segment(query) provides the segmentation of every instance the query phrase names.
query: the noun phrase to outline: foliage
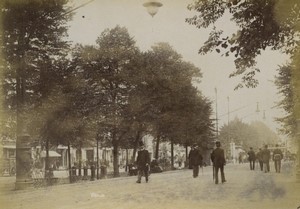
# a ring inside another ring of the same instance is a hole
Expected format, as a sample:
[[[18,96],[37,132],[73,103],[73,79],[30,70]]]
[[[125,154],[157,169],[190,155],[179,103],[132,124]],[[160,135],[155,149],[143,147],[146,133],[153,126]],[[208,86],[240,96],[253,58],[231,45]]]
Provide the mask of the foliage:
[[[3,85],[4,95],[6,96],[5,105],[6,110],[11,111],[17,114],[17,130],[19,134],[25,126],[32,127],[28,124],[40,117],[34,108],[44,106],[49,106],[54,103],[45,104],[45,101],[51,101],[50,96],[54,94],[54,90],[61,80],[60,65],[65,56],[68,45],[64,39],[67,31],[66,22],[71,15],[62,16],[65,12],[67,0],[37,1],[38,0],[19,1],[8,1],[6,0],[2,2],[1,8],[2,22],[1,49],[3,52],[3,61],[0,68],[3,69]],[[38,130],[34,130],[38,136]]]
[[[118,149],[131,127],[132,121],[130,120],[133,116],[129,110],[129,102],[130,92],[134,90],[135,86],[131,79],[132,75],[135,75],[140,66],[136,64],[139,52],[138,48],[135,46],[135,42],[130,36],[126,28],[118,26],[114,28],[105,30],[101,33],[96,42],[98,46],[77,46],[73,54],[73,61],[78,77],[83,80],[87,95],[85,99],[87,101],[86,106],[89,113],[89,117],[96,119],[95,123],[98,129],[97,135],[104,140],[106,144],[113,146],[114,160],[114,175],[118,176]],[[94,113],[98,118],[98,120],[90,114]]]
[[[192,81],[201,77],[200,70],[190,63],[183,61],[181,56],[167,43],[159,43],[143,54],[135,47],[135,43],[124,27],[116,26],[115,28],[105,30],[97,40],[98,46],[85,46],[77,45],[73,51],[73,61],[71,65],[74,70],[74,75],[82,81],[87,102],[82,108],[87,110],[87,117],[91,119],[93,127],[97,129],[97,137],[101,140],[103,145],[114,147],[114,158],[119,154],[115,151],[120,147],[130,147],[135,149],[143,136],[149,133],[155,136],[160,135],[164,140],[186,145],[188,134],[190,140],[206,140],[210,134],[212,125],[209,119],[211,112],[210,102],[200,94],[192,85]],[[114,175],[118,175],[117,168]],[[118,163],[114,162],[115,168]]]
[[[205,135],[207,136],[210,131],[210,122],[209,117],[211,113],[210,104],[207,99],[200,95],[199,93],[192,84],[192,80],[199,79],[201,78],[201,74],[200,69],[196,68],[193,64],[183,61],[181,56],[167,43],[158,43],[152,47],[152,50],[146,53],[146,67],[143,72],[144,81],[142,82],[144,107],[149,107],[149,115],[148,119],[152,127],[152,134],[168,141],[172,140],[176,144],[189,144],[198,139]]]
[[[249,124],[242,122],[240,119],[236,118],[227,124],[220,128],[220,133],[219,138],[226,150],[230,150],[229,147],[230,143],[233,142],[237,145],[242,146],[242,149],[247,150],[251,147],[255,149],[262,148],[264,144],[273,145],[278,143],[279,137],[272,131],[263,123],[257,121]]]
[[[283,99],[277,103],[277,107],[282,108],[286,113],[286,115],[280,118],[276,118],[277,121],[281,123],[282,128],[278,131],[286,135],[292,135],[297,132],[296,131],[296,121],[295,116],[293,111],[294,109],[294,101],[292,85],[291,86],[292,80],[292,69],[290,68],[295,67],[290,64],[291,65],[280,66],[278,70],[278,76],[276,76],[275,84],[276,84],[278,91],[278,92],[282,97],[283,95]]]
[[[236,88],[242,87],[244,85],[248,87],[253,87],[257,86],[258,82],[255,78],[255,74],[261,70],[255,67],[256,63],[255,58],[260,55],[262,50],[269,48],[273,50],[281,50],[285,53],[293,55],[296,49],[299,44],[300,28],[299,22],[300,18],[300,3],[296,0],[282,1],[284,0],[262,0],[258,1],[236,0],[225,1],[213,0],[196,0],[188,6],[188,10],[196,11],[198,14],[186,19],[189,24],[194,25],[198,28],[207,28],[213,25],[221,18],[228,14],[231,14],[231,20],[237,24],[237,32],[231,35],[223,34],[225,32],[221,29],[217,29],[214,25],[208,39],[204,44],[199,51],[200,54],[205,54],[214,50],[226,56],[231,54],[235,56],[236,71],[230,74],[230,77],[235,76],[242,76],[242,82]]]

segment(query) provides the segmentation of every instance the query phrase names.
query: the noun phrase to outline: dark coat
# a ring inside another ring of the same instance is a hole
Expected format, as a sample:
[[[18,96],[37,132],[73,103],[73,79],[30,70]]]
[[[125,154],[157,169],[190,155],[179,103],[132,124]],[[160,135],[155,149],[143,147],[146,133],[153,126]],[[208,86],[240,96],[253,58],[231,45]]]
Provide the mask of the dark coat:
[[[281,150],[279,149],[275,149],[273,153],[273,160],[276,161],[274,160],[279,160],[279,161],[283,159],[283,154]]]
[[[262,162],[263,161],[262,152],[261,150],[256,153],[256,157],[258,160],[258,161]]]
[[[266,148],[262,150],[262,158],[264,163],[270,162],[269,161],[271,157],[270,150],[269,150]]]
[[[146,163],[147,164],[149,165],[150,163],[150,159],[149,152],[146,150],[142,150],[138,151],[137,161],[137,165],[139,169],[142,169],[146,167]]]
[[[202,165],[202,162],[203,158],[199,150],[197,149],[192,149],[189,153],[189,165],[196,166]]]
[[[218,147],[216,149],[215,148],[211,154],[211,159],[215,167],[216,166],[221,166],[225,165],[226,162],[225,158],[224,151],[222,148]]]
[[[250,161],[254,161],[256,157],[255,154],[256,153],[252,150],[251,149],[248,153],[248,160]]]

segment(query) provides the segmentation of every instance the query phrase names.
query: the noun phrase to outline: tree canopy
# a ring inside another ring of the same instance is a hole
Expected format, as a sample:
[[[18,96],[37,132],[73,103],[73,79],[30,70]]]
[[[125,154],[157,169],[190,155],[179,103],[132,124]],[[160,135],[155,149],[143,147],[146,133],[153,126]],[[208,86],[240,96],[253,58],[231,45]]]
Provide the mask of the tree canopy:
[[[253,122],[250,124],[245,123],[236,117],[235,119],[221,127],[220,132],[219,138],[223,143],[223,145],[229,152],[230,148],[230,143],[233,142],[237,145],[241,146],[245,150],[249,150],[250,147],[252,147],[256,150],[263,147],[263,145],[274,145],[279,142],[279,137],[263,123],[258,121]]]
[[[209,119],[211,112],[210,102],[192,85],[192,80],[201,78],[201,70],[190,63],[183,60],[181,56],[167,43],[159,43],[153,46],[151,50],[142,53],[135,45],[135,41],[124,27],[116,26],[115,28],[103,30],[96,42],[96,46],[84,46],[78,45],[74,48],[71,66],[74,76],[82,82],[79,92],[84,96],[77,95],[76,97],[88,102],[84,103],[81,109],[87,109],[87,117],[91,119],[97,130],[97,137],[106,145],[113,146],[114,159],[114,170],[116,177],[118,173],[118,151],[119,147],[136,149],[143,136],[150,133],[155,137],[178,144],[186,144],[189,137],[188,144],[197,141],[209,140],[212,125]]]
[[[280,123],[282,127],[279,130],[281,133],[286,135],[291,136],[296,133],[296,119],[294,111],[294,93],[292,87],[292,66],[290,65],[286,65],[282,66],[279,66],[278,72],[278,76],[276,76],[275,84],[276,84],[278,91],[278,92],[282,97],[282,99],[277,103],[277,107],[282,108],[285,112],[286,114],[282,117],[277,117],[276,120]]]
[[[227,1],[211,0],[196,0],[188,6],[188,9],[195,12],[194,17],[186,18],[186,22],[199,28],[210,28],[211,31],[208,39],[200,49],[198,53],[203,54],[214,51],[226,56],[234,55],[234,59],[236,70],[231,73],[228,77],[241,76],[241,82],[237,85],[235,89],[243,87],[256,87],[259,83],[255,76],[259,71],[267,69],[258,69],[256,65],[256,57],[260,55],[265,49],[278,50],[290,56],[290,61],[285,66],[281,66],[280,74],[277,78],[276,85],[278,85],[279,93],[285,97],[277,106],[284,109],[287,113],[286,117],[278,118],[282,125],[281,132],[291,135],[295,135],[296,128],[296,118],[300,118],[300,55],[300,2],[297,0],[231,0]],[[229,15],[231,20],[236,24],[237,28],[233,34],[225,34],[222,29],[216,27],[214,23]]]
[[[2,23],[1,44],[1,49],[3,53],[3,59],[1,63],[3,89],[6,98],[4,108],[9,111],[17,112],[17,125],[18,133],[24,129],[24,126],[30,127],[29,123],[36,119],[32,116],[36,115],[35,108],[39,108],[44,105],[45,101],[52,101],[48,98],[51,96],[63,77],[61,70],[62,65],[60,64],[66,55],[68,44],[64,39],[67,34],[67,28],[66,23],[70,16],[70,14],[62,16],[66,10],[66,0],[36,1],[38,0],[20,1],[5,1],[1,1],[1,19]]]
[[[231,76],[242,76],[242,82],[236,87],[238,88],[243,86],[254,87],[259,83],[255,78],[255,74],[261,70],[256,67],[256,62],[255,58],[261,54],[261,52],[267,48],[274,50],[280,50],[285,53],[293,55],[299,46],[300,26],[299,22],[300,18],[300,3],[296,0],[290,0],[286,1],[280,0],[262,0],[258,1],[236,0],[225,1],[213,0],[196,0],[188,6],[188,9],[197,13],[194,16],[186,19],[189,24],[194,25],[198,28],[207,28],[213,26],[208,39],[199,50],[199,54],[205,54],[214,50],[226,56],[231,54],[235,56],[235,61],[236,70],[229,75]],[[224,31],[215,27],[214,24],[226,14],[230,14],[231,19],[237,26],[237,31],[232,34],[224,34]]]

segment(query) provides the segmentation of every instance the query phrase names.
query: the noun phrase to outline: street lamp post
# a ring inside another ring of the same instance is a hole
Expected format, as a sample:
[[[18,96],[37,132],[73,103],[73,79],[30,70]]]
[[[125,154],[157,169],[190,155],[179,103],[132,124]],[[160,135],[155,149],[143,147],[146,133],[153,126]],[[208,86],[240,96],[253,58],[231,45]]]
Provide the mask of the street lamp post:
[[[217,99],[217,88],[215,88],[216,103],[216,138],[218,141],[218,114]]]
[[[229,105],[229,96],[227,96],[228,106],[228,124],[226,125],[229,125],[229,116],[230,112]]]
[[[20,190],[30,188],[34,185],[33,184],[31,169],[32,166],[31,161],[32,163],[31,152],[30,137],[29,135],[25,133],[21,133],[17,138],[16,145],[16,177],[15,188],[16,190]]]

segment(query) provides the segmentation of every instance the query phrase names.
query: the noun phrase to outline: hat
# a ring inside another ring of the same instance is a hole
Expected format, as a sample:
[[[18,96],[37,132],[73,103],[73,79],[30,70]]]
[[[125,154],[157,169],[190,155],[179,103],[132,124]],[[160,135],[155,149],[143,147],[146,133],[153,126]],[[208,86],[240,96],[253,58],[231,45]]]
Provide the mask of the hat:
[[[139,147],[145,146],[144,145],[144,144],[141,140],[139,143]]]
[[[194,148],[198,146],[199,145],[195,143],[191,146],[193,147],[194,147]]]
[[[220,146],[221,145],[220,141],[217,141],[215,142],[216,146]]]

